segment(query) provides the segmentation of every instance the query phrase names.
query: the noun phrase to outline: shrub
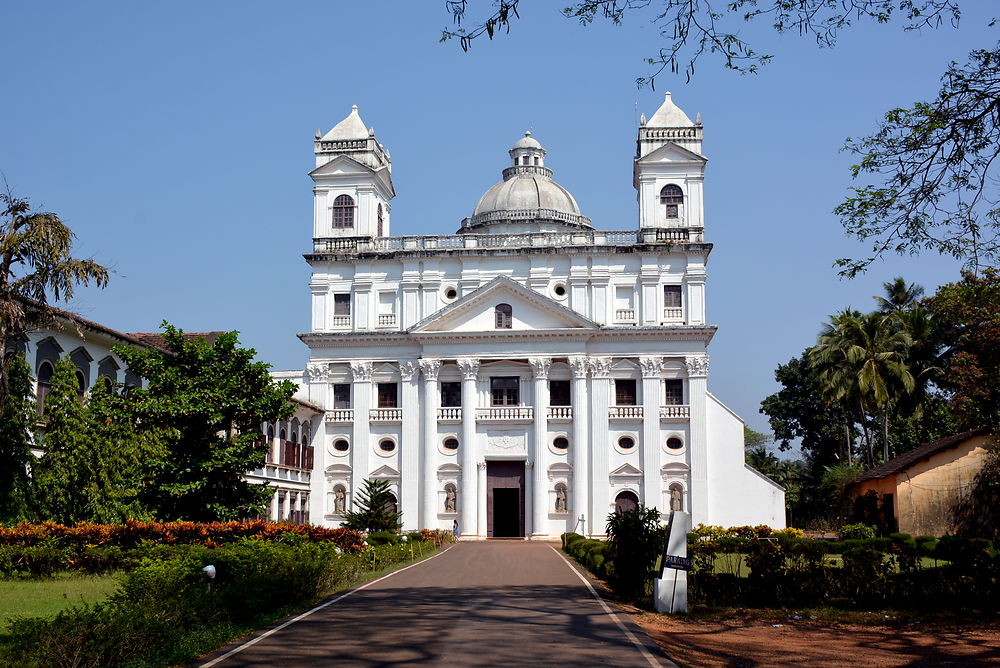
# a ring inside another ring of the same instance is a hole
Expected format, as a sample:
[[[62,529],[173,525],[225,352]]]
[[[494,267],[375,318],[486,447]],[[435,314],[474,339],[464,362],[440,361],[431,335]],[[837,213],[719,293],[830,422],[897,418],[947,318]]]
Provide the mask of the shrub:
[[[840,536],[842,540],[855,539],[868,539],[876,537],[876,533],[875,528],[869,525],[860,523],[843,526],[840,531]]]
[[[607,521],[608,542],[613,569],[612,586],[619,595],[631,600],[642,600],[646,598],[648,586],[651,581],[651,571],[663,544],[664,530],[660,525],[660,514],[655,508],[648,508],[640,504],[636,509],[609,514]]]

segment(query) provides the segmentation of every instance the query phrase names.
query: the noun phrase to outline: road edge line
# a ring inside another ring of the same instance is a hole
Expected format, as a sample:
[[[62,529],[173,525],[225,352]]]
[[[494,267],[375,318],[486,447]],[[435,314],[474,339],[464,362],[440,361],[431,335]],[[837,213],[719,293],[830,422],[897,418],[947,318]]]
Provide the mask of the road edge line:
[[[252,646],[291,625],[355,593],[404,571],[429,561],[445,553],[451,546],[445,548],[436,554],[353,588],[338,596],[322,603],[294,617],[250,640],[239,645],[223,655],[201,665],[201,668],[210,668]]]
[[[550,546],[556,554],[585,585],[593,596],[600,604],[605,611],[644,657],[652,668],[658,668],[663,665],[658,658],[654,657],[647,647],[629,630],[594,587],[590,581],[556,548],[550,544]],[[677,664],[669,660],[668,668],[678,668]]]

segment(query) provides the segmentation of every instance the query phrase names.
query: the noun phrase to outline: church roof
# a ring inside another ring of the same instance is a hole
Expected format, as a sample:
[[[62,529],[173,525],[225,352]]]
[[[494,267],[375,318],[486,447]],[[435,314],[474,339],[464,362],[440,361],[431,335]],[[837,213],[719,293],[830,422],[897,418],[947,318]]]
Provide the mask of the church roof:
[[[684,111],[674,104],[671,93],[666,91],[664,102],[649,120],[646,124],[646,127],[694,127],[696,124],[691,121]]]
[[[321,138],[325,141],[332,141],[354,139],[366,139],[369,135],[369,131],[360,117],[357,105],[353,105],[351,113]]]
[[[513,148],[532,148],[541,149],[542,147],[540,143],[532,135],[531,131],[526,131],[523,137],[516,142]]]

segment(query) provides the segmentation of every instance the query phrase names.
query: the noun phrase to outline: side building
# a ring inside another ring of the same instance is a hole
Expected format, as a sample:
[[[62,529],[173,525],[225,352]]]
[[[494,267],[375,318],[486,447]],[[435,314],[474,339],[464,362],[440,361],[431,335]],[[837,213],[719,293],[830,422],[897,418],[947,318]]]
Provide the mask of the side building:
[[[712,244],[705,242],[703,126],[690,120],[667,96],[661,108],[639,127],[632,179],[638,194],[638,228],[612,231],[595,229],[568,190],[555,182],[542,145],[528,132],[512,146],[502,180],[488,189],[454,235],[391,236],[392,174],[390,156],[354,110],[315,144],[313,247],[304,257],[311,267],[312,327],[299,337],[310,347],[308,366],[301,377],[303,395],[326,410],[316,433],[310,521],[337,526],[365,478],[389,481],[406,529],[458,527],[466,538],[513,536],[551,538],[570,530],[602,536],[607,514],[636,504],[691,511],[694,523],[784,525],[784,490],[744,464],[742,420],[708,391],[708,346],[717,328],[706,321],[706,267]]]

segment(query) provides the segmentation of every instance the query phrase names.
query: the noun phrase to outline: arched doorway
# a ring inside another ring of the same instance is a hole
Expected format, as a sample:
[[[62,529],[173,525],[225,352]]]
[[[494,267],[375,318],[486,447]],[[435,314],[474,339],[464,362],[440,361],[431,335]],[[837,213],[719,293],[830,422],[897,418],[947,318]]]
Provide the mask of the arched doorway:
[[[628,491],[623,491],[618,494],[615,499],[615,512],[620,513],[631,510],[635,510],[638,506],[639,500],[635,493]]]

